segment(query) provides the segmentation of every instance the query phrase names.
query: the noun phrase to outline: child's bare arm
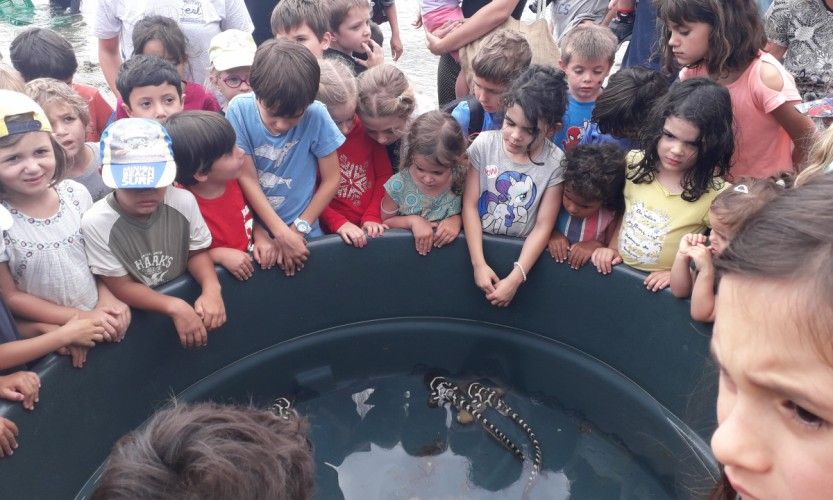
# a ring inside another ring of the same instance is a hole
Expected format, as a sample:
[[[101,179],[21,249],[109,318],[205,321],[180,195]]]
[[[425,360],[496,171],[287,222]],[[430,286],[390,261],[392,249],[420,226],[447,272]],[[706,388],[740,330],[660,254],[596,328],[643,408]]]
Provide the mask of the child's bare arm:
[[[101,321],[88,318],[76,318],[64,325],[53,330],[31,338],[0,344],[0,370],[6,369],[28,363],[64,347],[71,345],[78,345],[86,347],[91,347],[104,340],[104,329]]]
[[[134,280],[129,275],[115,277],[101,277],[116,297],[135,308],[157,312],[169,316],[173,321],[181,343],[185,347],[193,347],[202,346],[207,343],[207,331],[201,319],[190,304],[179,298],[163,294],[145,285]]]
[[[318,166],[320,177],[320,182],[309,204],[299,217],[300,218],[312,224],[318,219],[321,213],[329,204],[337,192],[340,179],[340,169],[338,161],[337,152],[335,151],[328,155],[318,159]]]
[[[712,255],[710,249],[701,244],[689,250],[690,257],[694,263],[697,270],[697,275],[694,281],[693,288],[691,294],[691,308],[690,308],[692,319],[704,322],[714,322],[714,316],[715,294],[714,292],[715,276],[715,270],[713,264]]]
[[[417,252],[421,255],[427,255],[431,250],[434,240],[434,225],[419,215],[411,215],[407,216],[397,215],[398,206],[387,193],[382,201],[381,208],[383,221],[388,227],[393,228],[408,229],[413,233]]]
[[[273,236],[281,254],[278,262],[287,274],[294,274],[297,267],[305,262],[309,254],[304,237],[292,229],[279,217],[261,189],[257,176],[255,165],[250,155],[244,155],[244,161],[243,172],[238,180],[245,197],[251,208],[258,216],[260,220]],[[291,263],[290,267],[285,266],[287,262]]]
[[[102,311],[108,314],[116,320],[116,332],[115,336],[112,340],[117,342],[122,340],[128,328],[132,318],[130,307],[126,304],[115,297],[102,280],[97,279],[97,287],[99,299],[95,309]]]
[[[192,251],[188,260],[188,270],[201,287],[203,293],[195,300],[194,310],[202,320],[208,332],[223,325],[226,320],[226,314],[221,292],[221,287],[217,277],[213,262],[207,251]]]
[[[787,101],[771,112],[773,117],[789,135],[793,141],[794,147],[792,158],[795,166],[802,165],[806,159],[808,151],[812,145],[817,132],[815,125],[812,120],[795,109],[795,105],[801,102],[797,101]],[[777,68],[770,64],[761,64],[761,79],[767,87],[780,92],[784,85],[784,80]]]
[[[254,268],[252,262],[252,257],[246,252],[233,248],[218,247],[208,250],[208,253],[214,263],[220,265],[230,272],[235,278],[241,281],[248,280],[253,274]]]
[[[694,246],[706,244],[706,237],[702,234],[686,234],[681,238],[677,254],[671,268],[670,286],[673,295],[678,298],[684,298],[689,297],[692,291],[693,281],[693,276],[690,267],[691,258],[690,251]]]
[[[115,318],[100,310],[84,311],[70,307],[62,306],[19,290],[15,284],[7,263],[0,263],[0,290],[7,305],[14,316],[37,322],[59,325],[63,325],[75,317],[89,318],[101,321],[105,328],[108,337],[116,337],[118,324]]]
[[[500,280],[486,261],[483,249],[483,238],[482,223],[477,206],[480,186],[479,173],[476,169],[470,168],[466,175],[462,204],[462,218],[466,241],[474,274],[475,285],[487,294],[494,292],[494,285]]]
[[[611,274],[613,266],[620,264],[622,260],[618,250],[619,233],[623,219],[621,216],[616,222],[615,226],[612,231],[612,235],[607,247],[602,247],[595,250],[591,257],[591,261],[596,267],[598,272],[605,274]]]

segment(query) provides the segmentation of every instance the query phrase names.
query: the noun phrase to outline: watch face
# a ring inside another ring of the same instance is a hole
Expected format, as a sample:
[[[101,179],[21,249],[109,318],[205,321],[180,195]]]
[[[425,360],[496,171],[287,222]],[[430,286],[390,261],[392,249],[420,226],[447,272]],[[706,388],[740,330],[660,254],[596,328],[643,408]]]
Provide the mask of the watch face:
[[[311,231],[311,227],[308,222],[302,220],[298,220],[294,223],[299,232],[304,233],[302,234],[307,234]]]

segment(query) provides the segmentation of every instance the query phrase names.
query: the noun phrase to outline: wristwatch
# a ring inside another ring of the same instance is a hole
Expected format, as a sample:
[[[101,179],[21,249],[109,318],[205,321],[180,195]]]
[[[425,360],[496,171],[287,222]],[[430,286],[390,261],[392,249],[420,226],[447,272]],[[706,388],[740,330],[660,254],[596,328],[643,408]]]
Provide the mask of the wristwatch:
[[[296,218],[293,223],[294,227],[302,234],[306,236],[311,232],[312,228],[310,224],[306,221],[300,218]]]

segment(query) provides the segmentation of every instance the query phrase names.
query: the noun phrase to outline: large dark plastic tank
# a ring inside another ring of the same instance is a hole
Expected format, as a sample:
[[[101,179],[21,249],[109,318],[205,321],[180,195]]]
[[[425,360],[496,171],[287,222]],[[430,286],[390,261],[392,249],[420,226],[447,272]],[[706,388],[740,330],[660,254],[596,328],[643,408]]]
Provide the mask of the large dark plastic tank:
[[[590,266],[576,272],[544,255],[508,309],[492,308],[474,284],[464,239],[421,258],[415,251],[410,233],[392,231],[362,249],[353,249],[333,236],[311,242],[311,259],[301,274],[288,279],[278,272],[259,272],[246,284],[220,273],[229,320],[225,327],[210,334],[208,348],[186,351],[180,345],[169,318],[137,311],[124,343],[98,346],[90,354],[86,367],[75,371],[66,358],[48,357],[35,367],[42,379],[40,402],[33,413],[7,403],[0,404],[0,414],[18,423],[20,448],[0,465],[3,499],[62,498],[87,495],[113,443],[175,395],[184,399],[267,404],[277,396],[289,396],[311,421],[316,456],[317,498],[519,498],[527,479],[524,466],[477,425],[463,426],[451,418],[455,412],[428,407],[425,373],[441,373],[458,382],[477,380],[506,391],[506,400],[530,423],[540,439],[544,457],[542,477],[531,490],[531,498],[676,498],[700,495],[712,485],[717,469],[705,443],[713,429],[714,377],[708,363],[709,328],[689,320],[688,302],[674,299],[669,293],[650,294],[641,283],[645,276],[621,266],[610,276],[601,276]],[[507,274],[520,251],[521,240],[486,237],[485,252],[497,274]],[[191,301],[199,291],[193,281],[184,277],[162,289]],[[493,418],[528,454],[528,445],[509,419]],[[359,405],[351,396],[364,393]]]

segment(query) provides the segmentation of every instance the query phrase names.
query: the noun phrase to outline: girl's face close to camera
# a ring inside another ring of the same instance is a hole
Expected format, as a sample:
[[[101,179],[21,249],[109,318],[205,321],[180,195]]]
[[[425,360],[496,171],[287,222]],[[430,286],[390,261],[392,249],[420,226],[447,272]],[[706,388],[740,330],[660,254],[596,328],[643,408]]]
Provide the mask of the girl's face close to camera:
[[[56,164],[53,148],[49,132],[28,132],[14,145],[0,148],[0,183],[7,198],[12,199],[18,196],[32,196],[40,194],[48,188],[54,176]]]
[[[85,145],[86,135],[86,128],[77,112],[70,106],[66,104],[58,102],[53,102],[44,106],[44,110],[51,125],[53,130],[53,136],[58,143],[63,147],[68,157],[75,158]]]
[[[668,43],[677,62],[683,66],[687,66],[699,64],[707,58],[709,51],[709,41],[712,29],[708,23],[700,22],[686,22],[681,24],[677,24],[669,21],[667,27],[670,33]]]
[[[700,130],[695,124],[687,120],[673,116],[668,116],[665,121],[657,147],[657,152],[659,157],[661,169],[670,172],[685,172],[692,168],[696,163],[698,156],[698,144],[700,136]]]
[[[797,499],[808,500],[828,498],[833,490],[833,423],[833,349],[829,341],[830,327],[820,333],[827,336],[825,344],[808,330],[815,321],[820,321],[818,314],[806,306],[810,294],[805,283],[776,282],[733,275],[723,276],[716,299],[716,318],[711,346],[714,357],[720,369],[719,394],[717,404],[718,427],[711,442],[717,460],[724,465],[726,476],[743,499]]]
[[[231,69],[219,72],[213,79],[213,83],[220,91],[227,102],[237,95],[250,92],[252,91],[249,83],[250,71],[250,67],[246,66]]]

